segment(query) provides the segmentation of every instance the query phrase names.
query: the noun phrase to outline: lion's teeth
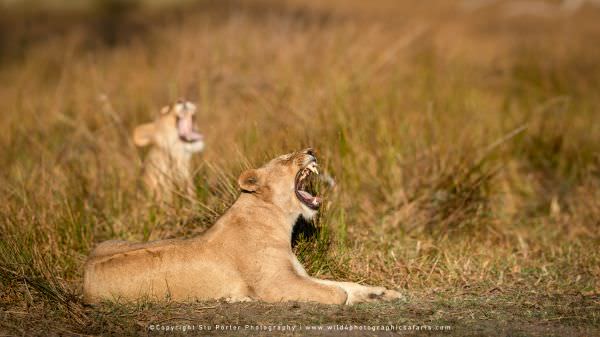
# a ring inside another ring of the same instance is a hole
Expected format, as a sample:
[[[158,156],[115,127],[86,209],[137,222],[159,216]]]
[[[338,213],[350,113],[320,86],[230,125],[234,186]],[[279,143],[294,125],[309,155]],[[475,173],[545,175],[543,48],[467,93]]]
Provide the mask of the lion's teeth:
[[[175,107],[176,113],[181,114],[182,112],[185,108],[185,107],[184,103],[177,103]]]
[[[312,172],[318,175],[319,174],[316,163],[312,162],[314,163],[309,164],[309,166],[307,168]]]

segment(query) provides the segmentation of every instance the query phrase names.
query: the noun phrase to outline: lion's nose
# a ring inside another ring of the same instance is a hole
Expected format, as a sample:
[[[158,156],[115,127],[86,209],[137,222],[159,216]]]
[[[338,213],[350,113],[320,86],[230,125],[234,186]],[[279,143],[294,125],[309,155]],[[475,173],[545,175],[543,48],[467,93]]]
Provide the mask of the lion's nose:
[[[312,148],[307,148],[304,152],[308,155],[315,157],[316,157],[316,151]]]

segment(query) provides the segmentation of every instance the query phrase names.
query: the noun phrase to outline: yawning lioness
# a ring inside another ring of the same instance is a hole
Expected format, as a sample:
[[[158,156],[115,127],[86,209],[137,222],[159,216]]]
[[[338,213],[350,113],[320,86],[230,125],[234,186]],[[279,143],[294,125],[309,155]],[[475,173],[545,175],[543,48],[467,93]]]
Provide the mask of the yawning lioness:
[[[313,218],[322,200],[307,190],[308,180],[318,174],[318,166],[312,149],[302,151],[278,157],[260,168],[243,172],[238,180],[242,193],[233,205],[208,231],[197,237],[184,240],[169,240],[146,243],[131,243],[123,241],[109,241],[101,244],[92,252],[85,265],[84,296],[89,303],[107,299],[134,300],[144,298],[159,300],[167,298],[180,301],[223,298],[232,301],[261,300],[268,302],[291,301],[311,301],[328,304],[351,304],[359,302],[394,299],[400,296],[398,292],[380,287],[372,287],[349,282],[322,280],[310,277],[292,252],[290,242],[293,225],[299,216]]]
[[[166,106],[162,108],[160,116],[153,122],[138,126],[134,131],[134,143],[141,147],[148,145],[152,146],[144,162],[143,182],[147,190],[155,199],[163,201],[170,201],[174,192],[182,192],[191,197],[193,190],[192,177],[190,169],[191,154],[204,150],[203,136],[195,130],[194,123],[196,107],[193,103],[181,100],[171,106]]]

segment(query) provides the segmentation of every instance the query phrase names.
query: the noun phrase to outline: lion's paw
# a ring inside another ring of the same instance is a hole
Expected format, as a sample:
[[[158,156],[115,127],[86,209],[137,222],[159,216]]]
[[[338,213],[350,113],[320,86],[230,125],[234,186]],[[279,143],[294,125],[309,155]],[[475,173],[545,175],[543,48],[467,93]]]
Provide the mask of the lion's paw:
[[[387,301],[402,298],[402,296],[399,292],[392,290],[387,289],[383,287],[376,287],[364,286],[360,285],[349,289],[347,304],[353,304],[357,303],[366,302]]]
[[[232,303],[245,302],[249,302],[253,301],[253,299],[249,297],[243,296],[231,296],[233,297],[228,297],[223,300],[228,303]]]
[[[405,297],[399,292],[394,290],[388,289],[386,289],[383,295],[383,300],[387,301],[399,299],[403,299]]]

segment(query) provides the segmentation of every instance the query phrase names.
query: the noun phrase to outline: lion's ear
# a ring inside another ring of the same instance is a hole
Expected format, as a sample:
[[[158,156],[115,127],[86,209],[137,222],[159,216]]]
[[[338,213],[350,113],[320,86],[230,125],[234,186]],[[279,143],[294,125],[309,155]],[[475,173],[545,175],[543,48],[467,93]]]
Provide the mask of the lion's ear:
[[[259,176],[258,171],[254,169],[250,169],[243,172],[238,179],[238,183],[242,191],[249,192],[254,192],[258,190],[259,186]]]
[[[152,135],[153,135],[155,131],[155,127],[154,123],[146,123],[148,124],[143,124],[135,128],[133,135],[134,144],[141,147],[146,146],[150,143],[152,139]]]

